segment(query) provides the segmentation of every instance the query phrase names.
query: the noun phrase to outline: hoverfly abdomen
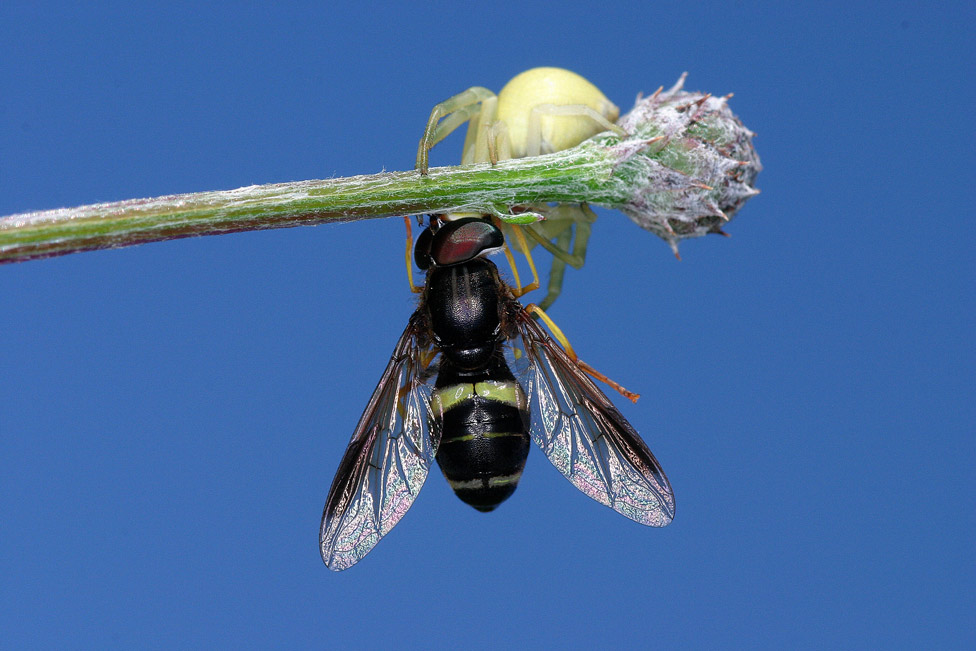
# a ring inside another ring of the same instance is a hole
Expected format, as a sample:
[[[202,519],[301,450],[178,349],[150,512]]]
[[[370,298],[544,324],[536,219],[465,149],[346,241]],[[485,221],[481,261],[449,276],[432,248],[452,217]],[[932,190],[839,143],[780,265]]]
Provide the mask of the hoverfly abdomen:
[[[491,511],[514,492],[525,465],[530,445],[529,429],[530,417],[525,393],[515,379],[498,350],[486,368],[473,372],[458,371],[447,359],[441,365],[432,398],[432,412],[441,425],[442,436],[436,459],[445,477],[458,497],[480,511]]]

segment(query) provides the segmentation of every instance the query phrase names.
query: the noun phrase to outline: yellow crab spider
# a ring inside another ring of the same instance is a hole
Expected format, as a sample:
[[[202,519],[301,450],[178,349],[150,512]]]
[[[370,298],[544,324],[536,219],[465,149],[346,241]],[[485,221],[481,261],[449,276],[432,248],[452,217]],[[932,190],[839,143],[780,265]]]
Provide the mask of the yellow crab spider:
[[[436,105],[431,113],[418,148],[416,167],[422,175],[428,172],[430,149],[464,123],[469,122],[462,155],[462,164],[483,163],[549,153],[572,147],[597,134],[609,130],[623,133],[614,123],[620,110],[595,86],[580,75],[560,68],[539,67],[524,72],[511,79],[497,95],[484,87],[472,87]],[[547,297],[539,304],[544,310],[553,303],[560,292],[566,263],[578,269],[583,265],[591,225],[597,216],[584,204],[562,204],[557,206],[537,205],[530,208],[545,215],[545,221],[525,227],[533,242],[541,245],[553,254]]]

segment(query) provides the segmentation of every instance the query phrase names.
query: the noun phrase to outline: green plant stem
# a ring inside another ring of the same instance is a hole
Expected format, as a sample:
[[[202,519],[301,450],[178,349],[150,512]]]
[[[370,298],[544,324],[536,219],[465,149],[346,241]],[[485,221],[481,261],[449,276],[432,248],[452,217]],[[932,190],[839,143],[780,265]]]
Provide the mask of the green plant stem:
[[[724,234],[721,228],[757,190],[752,185],[762,165],[752,144],[752,134],[727,107],[728,98],[683,91],[684,74],[670,90],[639,98],[633,109],[619,120],[617,133],[606,131],[572,148],[550,154],[477,165],[433,168],[427,177],[415,172],[396,172],[344,178],[245,187],[235,190],[175,195],[13,215],[0,219],[0,264],[185,237],[412,214],[462,212],[498,215],[513,223],[527,223],[541,217],[532,207],[545,202],[587,203],[620,210],[641,227],[663,238],[677,255],[678,240],[714,233]]]
[[[251,186],[233,190],[164,196],[13,215],[0,219],[0,263],[10,263],[83,251],[126,246],[185,237],[316,224],[401,215],[458,211],[489,212],[506,211],[508,206],[542,201],[565,202],[589,202],[601,205],[614,205],[627,197],[614,196],[615,183],[609,182],[615,160],[605,148],[587,141],[578,147],[548,155],[500,162],[496,166],[484,165],[432,168],[426,178],[415,172],[394,172],[334,179]]]

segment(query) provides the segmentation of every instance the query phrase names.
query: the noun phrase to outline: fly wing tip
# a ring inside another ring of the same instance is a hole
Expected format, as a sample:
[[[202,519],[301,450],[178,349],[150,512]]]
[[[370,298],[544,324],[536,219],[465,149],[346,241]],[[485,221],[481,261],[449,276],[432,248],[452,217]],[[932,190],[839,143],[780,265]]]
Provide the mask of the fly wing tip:
[[[320,545],[320,552],[323,562],[328,569],[335,572],[339,572],[348,569],[357,563],[361,558],[351,554],[337,554],[334,550],[328,549],[324,543]]]

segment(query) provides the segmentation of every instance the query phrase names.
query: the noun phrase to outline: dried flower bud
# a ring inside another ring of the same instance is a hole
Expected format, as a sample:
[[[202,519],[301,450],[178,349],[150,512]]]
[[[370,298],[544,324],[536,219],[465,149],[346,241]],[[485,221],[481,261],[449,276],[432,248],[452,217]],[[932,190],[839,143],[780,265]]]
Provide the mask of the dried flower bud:
[[[626,140],[607,136],[597,138],[614,151],[620,162],[615,174],[624,175],[635,190],[628,200],[615,206],[639,225],[666,240],[677,256],[677,241],[710,233],[724,234],[721,228],[742,206],[748,198],[759,193],[752,185],[762,167],[752,143],[753,132],[746,128],[727,106],[727,97],[683,91],[686,72],[670,90],[638,99],[633,109],[617,122],[630,135]]]

